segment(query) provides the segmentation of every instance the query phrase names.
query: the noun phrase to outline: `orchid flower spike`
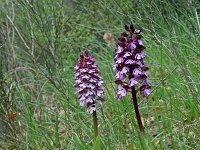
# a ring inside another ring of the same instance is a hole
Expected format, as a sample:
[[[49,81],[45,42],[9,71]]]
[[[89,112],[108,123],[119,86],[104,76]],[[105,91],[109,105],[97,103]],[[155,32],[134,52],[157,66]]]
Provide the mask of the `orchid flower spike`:
[[[115,63],[113,66],[114,71],[115,69],[115,74],[116,82],[118,86],[118,93],[117,98],[118,100],[122,99],[122,97],[126,96],[127,92],[131,91],[131,87],[135,87],[136,91],[140,91],[143,97],[148,97],[150,94],[150,85],[147,81],[148,76],[147,72],[148,68],[144,63],[144,61],[143,61],[146,56],[144,52],[143,51],[145,48],[142,41],[142,37],[140,34],[141,30],[137,29],[136,29],[131,25],[129,26],[125,25],[125,29],[129,32],[125,32],[121,33],[121,38],[118,39],[118,43],[115,52],[114,59]]]
[[[95,59],[91,56],[89,56],[87,52],[82,53],[79,58],[75,67],[74,66],[75,72],[74,71],[75,77],[75,87],[77,91],[78,95],[79,102],[81,107],[85,106],[87,107],[89,112],[92,113],[95,111],[96,111],[96,104],[98,101],[101,105],[104,98],[104,93],[102,85],[103,84],[103,80],[99,73],[97,63],[96,65]]]

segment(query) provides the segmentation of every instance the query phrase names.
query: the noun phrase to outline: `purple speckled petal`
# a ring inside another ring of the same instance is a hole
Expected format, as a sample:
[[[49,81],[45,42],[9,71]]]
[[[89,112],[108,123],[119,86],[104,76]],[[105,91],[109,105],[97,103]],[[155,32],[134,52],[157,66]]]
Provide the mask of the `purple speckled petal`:
[[[143,47],[143,42],[140,40],[138,40],[139,45],[142,45]]]
[[[124,59],[121,57],[122,58],[117,58],[119,59],[115,62],[118,64],[122,63]]]
[[[136,79],[132,78],[131,78],[128,83],[129,84],[129,88],[130,87],[134,86],[138,84],[138,81]]]
[[[124,49],[120,46],[118,46],[116,53],[121,53],[123,50]]]
[[[131,43],[130,45],[130,49],[133,50],[136,48],[136,44],[135,43]]]
[[[117,70],[116,69],[118,65],[116,64],[115,63],[112,67],[113,70]]]
[[[136,29],[135,28],[134,34],[139,34],[141,31],[142,30]]]
[[[150,89],[145,89],[142,91],[142,95],[145,97],[148,97],[151,93]]]
[[[97,96],[102,97],[103,95],[103,90],[97,90]]]
[[[74,82],[79,83],[83,82],[79,79],[78,79]]]
[[[126,89],[123,88],[122,85],[118,85],[118,96],[116,96],[120,99],[125,96],[126,96],[127,92]]]
[[[131,52],[125,52],[124,56],[123,57],[125,58],[132,55]]]
[[[125,67],[122,68],[121,74],[127,74],[125,73],[129,72],[129,68],[125,66]]]
[[[79,66],[77,65],[73,68],[77,70],[78,68],[79,70]]]
[[[95,104],[93,104],[88,107],[88,111],[91,115],[95,110],[96,112],[96,108]]]
[[[79,100],[79,103],[81,107],[84,107],[85,105],[85,100]]]
[[[98,82],[98,86],[101,86],[103,84],[103,80],[99,80]]]
[[[135,57],[137,60],[141,60],[141,59],[145,58],[146,55],[142,52],[141,53],[137,53],[135,56]]]
[[[88,79],[91,78],[87,75],[84,75],[83,74],[82,79]]]
[[[134,64],[135,62],[135,61],[131,59],[127,59],[129,60],[126,60],[125,64]]]
[[[120,80],[124,80],[126,76],[125,74],[121,73],[121,71],[118,71],[115,75],[116,79]]]
[[[142,72],[141,68],[135,68],[133,71],[133,75],[138,75],[142,74]]]
[[[90,78],[89,81],[90,82],[94,83],[98,81],[97,80],[92,78]]]
[[[93,103],[94,100],[93,99],[91,96],[88,96],[86,99],[86,103]]]

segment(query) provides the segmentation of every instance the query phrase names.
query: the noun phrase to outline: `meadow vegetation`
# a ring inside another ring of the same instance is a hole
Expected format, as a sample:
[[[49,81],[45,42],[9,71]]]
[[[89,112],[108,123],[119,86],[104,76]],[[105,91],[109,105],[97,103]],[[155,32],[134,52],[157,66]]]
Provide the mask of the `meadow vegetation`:
[[[150,149],[187,149],[196,150],[200,149],[200,110],[200,39],[200,2],[196,0],[170,0],[166,1],[158,0],[93,0],[19,0],[0,0],[0,127],[0,149],[45,149],[90,150],[94,149],[93,132],[93,126],[91,114],[87,113],[86,108],[81,108],[74,88],[74,66],[81,52],[86,51],[95,57],[104,81],[105,100],[102,107],[98,106],[97,110],[100,146],[102,150],[137,150],[144,149],[144,143],[148,144]],[[145,141],[141,138],[134,113],[130,94],[120,101],[115,99],[117,90],[114,75],[112,68],[116,41],[124,30],[124,24],[132,24],[137,28],[142,28],[143,41],[146,55],[145,64],[150,68],[148,72],[150,76],[149,80],[152,93],[146,100],[138,95],[140,113],[145,129]]]

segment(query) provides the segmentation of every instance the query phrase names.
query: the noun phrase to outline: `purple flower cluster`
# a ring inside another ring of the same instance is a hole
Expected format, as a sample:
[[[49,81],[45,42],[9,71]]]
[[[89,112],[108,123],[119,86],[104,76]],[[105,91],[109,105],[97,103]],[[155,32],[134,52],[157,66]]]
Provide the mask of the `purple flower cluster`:
[[[93,57],[88,55],[88,53],[84,52],[84,53],[80,55],[80,57],[77,62],[76,66],[74,67],[75,71],[74,73],[75,75],[75,87],[79,96],[78,95],[79,102],[81,107],[85,106],[87,107],[89,112],[92,113],[94,112],[92,111],[96,111],[96,102],[99,102],[101,105],[101,101],[103,101],[104,97],[103,87],[102,86],[103,80],[99,73],[97,64],[96,63]]]
[[[118,85],[118,92],[117,99],[121,99],[122,97],[126,96],[127,92],[133,87],[137,88],[136,92],[137,91],[140,91],[143,96],[146,97],[150,95],[150,86],[148,82],[147,81],[148,74],[147,73],[148,67],[146,67],[143,60],[146,56],[143,51],[146,48],[143,46],[142,39],[141,41],[142,36],[140,34],[141,30],[137,29],[135,29],[132,25],[130,26],[125,25],[125,28],[128,33],[124,32],[121,34],[121,38],[118,39],[118,44],[115,53],[114,59],[115,63],[112,68],[117,72],[115,74],[116,82]],[[126,76],[128,76],[128,79],[126,79]]]

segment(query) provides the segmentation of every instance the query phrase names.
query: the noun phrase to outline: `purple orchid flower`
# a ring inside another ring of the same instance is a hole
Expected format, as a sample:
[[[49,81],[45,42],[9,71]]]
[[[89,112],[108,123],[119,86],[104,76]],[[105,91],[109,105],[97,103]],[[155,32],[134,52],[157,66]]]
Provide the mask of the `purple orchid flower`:
[[[128,92],[131,92],[132,94],[133,103],[137,121],[140,129],[140,132],[144,133],[144,128],[142,124],[140,115],[138,107],[137,99],[136,95],[139,90],[143,97],[147,97],[149,96],[151,92],[150,90],[151,86],[150,85],[147,81],[148,76],[147,72],[148,68],[144,63],[143,59],[147,56],[145,54],[143,51],[145,48],[141,39],[142,37],[140,34],[141,30],[137,29],[136,29],[131,25],[129,26],[125,25],[125,28],[128,33],[125,32],[121,33],[121,38],[118,39],[118,43],[117,47],[115,51],[114,59],[115,63],[112,68],[116,71],[115,75],[116,81],[115,81],[118,86],[117,99],[120,100],[125,96],[126,96]]]
[[[125,25],[125,29],[129,32],[128,33],[124,32],[121,34],[121,38],[119,38],[117,47],[115,51],[114,61],[115,61],[113,68],[116,72],[115,75],[115,79],[116,77],[117,81],[123,81],[121,82],[116,82],[118,85],[118,94],[117,99],[121,99],[122,97],[126,96],[127,93],[131,88],[133,86],[139,90],[135,90],[141,92],[143,97],[148,97],[150,94],[150,86],[148,82],[147,81],[148,74],[147,73],[148,68],[145,65],[143,60],[146,56],[144,52],[143,51],[145,48],[142,41],[141,40],[142,36],[140,34],[141,30],[133,28],[132,24],[130,27],[126,26]],[[128,77],[127,81],[126,77]]]
[[[98,101],[101,105],[101,103],[104,99],[104,94],[102,85],[103,81],[103,80],[99,73],[97,64],[96,63],[93,57],[88,55],[88,53],[84,52],[84,53],[80,55],[80,57],[77,62],[76,66],[74,67],[75,71],[74,73],[75,75],[75,87],[79,96],[78,97],[80,105],[80,106],[84,107],[85,106],[87,107],[89,112],[92,113],[95,111],[96,111],[96,104]]]

